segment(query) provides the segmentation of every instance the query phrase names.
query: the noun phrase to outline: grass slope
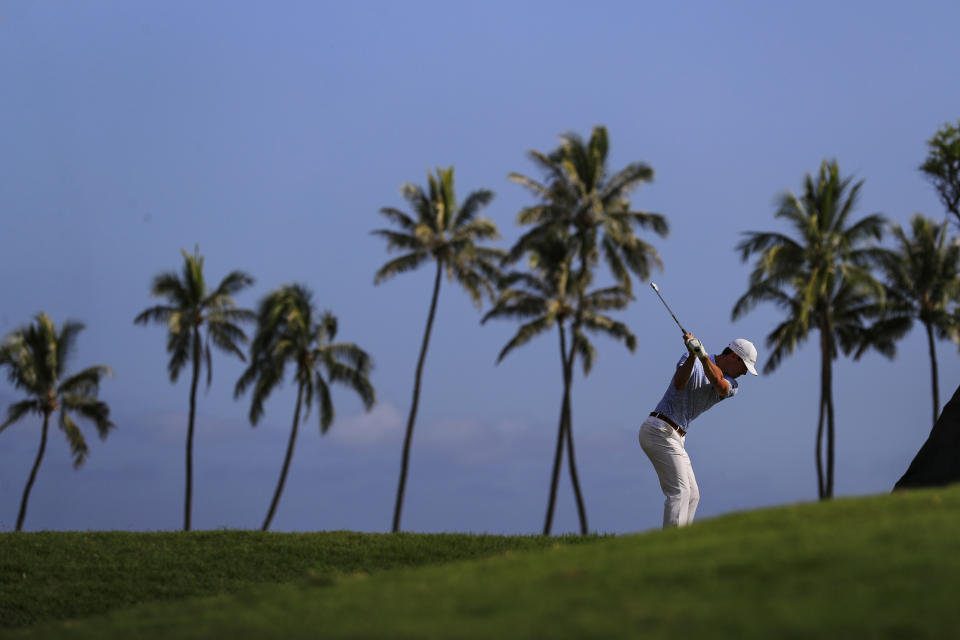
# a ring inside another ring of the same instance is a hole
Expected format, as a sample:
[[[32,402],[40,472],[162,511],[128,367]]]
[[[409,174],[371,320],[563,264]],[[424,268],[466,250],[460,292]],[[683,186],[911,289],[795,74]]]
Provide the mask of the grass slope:
[[[554,545],[559,539],[539,536],[506,536],[447,534],[364,534],[349,532],[290,534],[243,531],[137,533],[127,532],[52,532],[0,534],[0,629],[66,618],[80,618],[144,602],[174,600],[244,591],[257,585],[300,581],[315,585],[330,583],[342,574],[371,573],[399,568],[441,563]],[[571,544],[595,538],[563,537],[560,541]]]
[[[318,580],[252,587],[237,594],[142,604],[84,620],[52,623],[9,632],[15,637],[119,638],[202,637],[441,637],[471,638],[508,637],[554,638],[681,637],[954,637],[960,622],[956,598],[960,586],[960,487],[951,489],[842,500],[737,514],[704,522],[685,529],[595,540],[587,545],[565,544],[441,565],[325,576]]]

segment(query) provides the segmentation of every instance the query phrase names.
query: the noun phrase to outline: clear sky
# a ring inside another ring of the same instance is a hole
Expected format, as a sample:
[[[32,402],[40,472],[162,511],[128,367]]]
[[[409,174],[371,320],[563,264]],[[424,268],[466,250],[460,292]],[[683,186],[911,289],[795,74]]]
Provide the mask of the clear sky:
[[[754,340],[764,363],[766,336],[782,316],[763,306],[734,324],[729,314],[751,271],[733,249],[745,230],[788,230],[773,217],[775,198],[829,158],[864,183],[857,215],[879,212],[904,225],[915,211],[942,220],[943,207],[918,171],[929,136],[960,116],[956,2],[424,2],[187,2],[4,0],[0,4],[0,253],[2,334],[26,324],[37,311],[85,322],[73,367],[109,363],[117,373],[101,387],[118,428],[102,443],[85,424],[91,450],[87,465],[74,472],[65,438],[55,428],[31,497],[26,529],[176,529],[181,527],[189,373],[169,384],[164,328],[134,326],[155,274],[181,267],[180,249],[199,245],[210,281],[242,268],[257,280],[237,301],[248,308],[277,285],[302,281],[340,321],[339,338],[357,343],[374,357],[378,404],[370,414],[345,390],[335,392],[336,421],[321,438],[315,412],[303,428],[273,529],[389,531],[405,422],[432,283],[430,267],[374,287],[373,274],[390,256],[371,230],[385,226],[380,207],[406,207],[399,190],[404,182],[424,183],[429,169],[455,165],[458,195],[486,187],[497,195],[484,212],[499,225],[504,248],[519,236],[515,214],[533,200],[507,173],[537,174],[525,153],[556,148],[559,134],[608,127],[612,170],[638,160],[652,165],[657,178],[633,194],[634,207],[666,214],[672,231],[666,240],[650,236],[666,267],[653,278],[681,321],[716,352],[735,336]],[[542,527],[562,390],[556,335],[546,335],[495,366],[496,355],[517,328],[509,320],[479,325],[480,314],[460,289],[444,282],[424,378],[402,526],[411,531],[534,533]],[[678,331],[650,288],[640,284],[624,319],[639,338],[636,354],[600,336],[595,371],[574,381],[573,412],[580,475],[592,531],[624,533],[658,527],[663,504],[655,473],[636,442],[638,425],[661,397],[683,348]],[[699,516],[816,499],[814,444],[819,388],[819,351],[815,336],[771,375],[743,380],[740,393],[695,421],[686,442],[702,491]],[[894,362],[872,354],[855,363],[842,357],[834,368],[837,433],[836,490],[840,497],[889,491],[930,432],[930,358],[919,326],[901,343]],[[217,354],[212,388],[198,396],[193,527],[257,528],[263,520],[279,473],[295,405],[291,383],[274,393],[257,428],[247,422],[248,398],[232,400],[241,362]],[[39,440],[39,420],[27,419],[0,434],[0,530],[11,530]],[[940,342],[941,402],[960,384],[957,347]],[[565,466],[554,532],[577,530],[576,512]],[[0,409],[21,396],[2,381]]]

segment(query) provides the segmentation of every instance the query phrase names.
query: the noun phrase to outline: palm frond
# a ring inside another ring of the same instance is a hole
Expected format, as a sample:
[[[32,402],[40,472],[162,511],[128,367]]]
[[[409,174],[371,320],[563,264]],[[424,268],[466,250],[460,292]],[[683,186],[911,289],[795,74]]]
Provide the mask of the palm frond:
[[[749,232],[743,232],[744,239],[736,245],[736,250],[740,252],[742,261],[747,261],[752,254],[758,253],[762,253],[773,247],[791,247],[797,251],[802,251],[801,246],[793,239],[781,233]]]
[[[329,387],[323,377],[318,373],[315,377],[315,389],[318,396],[320,429],[321,434],[325,434],[329,429],[333,422],[334,418],[334,408]]]
[[[135,324],[139,324],[144,325],[152,322],[166,325],[171,315],[177,311],[177,308],[167,305],[159,305],[149,308],[138,314],[134,320]]]
[[[375,401],[375,391],[365,374],[358,369],[336,361],[328,362],[327,369],[330,382],[344,385],[357,393],[367,410],[371,409]]]
[[[385,238],[387,241],[387,251],[390,252],[396,250],[422,251],[426,248],[423,242],[415,233],[401,233],[386,229],[379,229],[371,232],[371,234]]]
[[[540,183],[528,177],[518,173],[512,172],[508,176],[509,180],[522,186],[532,192],[535,196],[544,197],[548,191],[546,187]]]
[[[253,277],[246,273],[238,270],[234,270],[225,276],[213,293],[208,296],[206,300],[213,300],[224,297],[232,297],[244,289],[253,285],[255,281]]]
[[[431,254],[424,252],[417,252],[402,256],[388,262],[379,269],[375,275],[374,284],[376,285],[392,277],[405,272],[411,271],[415,269],[431,258]]]
[[[454,221],[453,228],[458,230],[473,220],[480,209],[486,206],[494,198],[494,193],[489,190],[479,190],[470,193],[467,198],[461,206]]]
[[[26,399],[8,406],[7,413],[7,419],[0,426],[0,434],[9,426],[16,422],[29,413],[35,413],[41,417],[43,414],[43,407],[37,399]]]
[[[628,219],[632,225],[640,229],[650,230],[662,237],[667,237],[669,233],[669,224],[667,218],[662,214],[650,212],[638,211],[628,211],[621,214],[617,214]]]
[[[216,347],[225,352],[235,355],[241,359],[241,361],[246,361],[246,357],[239,347],[239,344],[244,344],[248,343],[248,339],[244,331],[232,323],[226,322],[215,322],[211,321],[208,325],[207,334],[209,339]]]
[[[58,394],[68,394],[89,397],[94,397],[98,394],[100,381],[105,376],[113,376],[113,371],[109,366],[103,365],[99,365],[87,368],[69,377],[60,383],[58,390]]]
[[[606,202],[621,198],[641,184],[652,181],[654,177],[654,170],[647,164],[638,162],[629,164],[610,178],[604,186],[601,193],[601,198]]]
[[[504,347],[499,354],[497,360],[498,364],[514,349],[525,344],[541,333],[551,328],[554,322],[551,316],[547,315],[522,325],[514,336]]]
[[[330,344],[322,349],[323,355],[331,361],[341,361],[347,363],[351,368],[355,369],[360,373],[365,376],[369,375],[373,366],[373,362],[368,353],[353,343],[342,342]]]
[[[595,312],[585,311],[579,317],[583,326],[590,331],[604,334],[615,339],[623,342],[631,352],[635,351],[636,345],[636,337],[626,324]]]
[[[55,339],[55,360],[56,364],[54,370],[58,379],[62,376],[66,368],[68,362],[75,349],[76,340],[79,334],[84,328],[84,324],[80,322],[67,320],[63,325],[60,332]]]
[[[152,282],[150,291],[152,296],[160,298],[165,298],[173,307],[182,308],[191,306],[192,302],[186,289],[176,273],[172,272],[165,272],[155,276]]]
[[[65,411],[61,411],[58,423],[59,428],[63,431],[68,441],[73,457],[73,465],[75,469],[79,468],[84,462],[89,452],[87,444],[84,437],[75,423]]]
[[[592,369],[596,356],[596,351],[592,344],[582,330],[578,326],[574,326],[572,331],[573,337],[573,341],[572,348],[575,354],[580,356],[584,376],[588,376]]]
[[[93,423],[101,440],[105,439],[109,432],[117,426],[110,421],[110,409],[106,403],[93,397],[68,394],[62,396],[62,416],[68,410],[76,413],[83,418]]]
[[[389,220],[395,223],[400,229],[411,233],[416,227],[416,222],[405,213],[396,208],[388,207],[382,207],[379,212]]]

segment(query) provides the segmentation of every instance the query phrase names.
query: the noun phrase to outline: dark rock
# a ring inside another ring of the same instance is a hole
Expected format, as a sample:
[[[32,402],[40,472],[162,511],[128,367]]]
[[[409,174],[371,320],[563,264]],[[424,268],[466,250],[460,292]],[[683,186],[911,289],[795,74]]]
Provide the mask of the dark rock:
[[[944,407],[928,438],[912,461],[904,475],[895,484],[894,490],[916,488],[943,486],[960,481],[960,386]]]

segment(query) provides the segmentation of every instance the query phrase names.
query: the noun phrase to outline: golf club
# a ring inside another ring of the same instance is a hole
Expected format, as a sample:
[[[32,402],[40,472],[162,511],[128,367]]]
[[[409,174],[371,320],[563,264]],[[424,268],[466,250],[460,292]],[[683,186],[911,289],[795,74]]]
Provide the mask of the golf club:
[[[666,302],[660,293],[659,288],[655,283],[651,282],[651,286],[657,294],[661,301],[668,311],[678,326],[684,334],[689,333],[683,327]]]

